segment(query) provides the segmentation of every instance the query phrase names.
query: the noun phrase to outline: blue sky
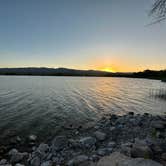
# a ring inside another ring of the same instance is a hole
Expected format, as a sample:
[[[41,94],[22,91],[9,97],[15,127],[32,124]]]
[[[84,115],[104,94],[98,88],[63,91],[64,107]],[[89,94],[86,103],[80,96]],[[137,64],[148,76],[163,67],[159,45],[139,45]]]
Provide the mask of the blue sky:
[[[27,66],[42,67],[65,67],[83,69],[99,69],[103,70],[107,69],[115,71],[135,71],[147,69],[162,69],[166,68],[166,49],[165,45],[166,41],[166,23],[164,22],[150,26],[146,26],[152,22],[152,17],[147,16],[153,1],[154,0],[80,0],[0,0],[0,67],[23,67]]]

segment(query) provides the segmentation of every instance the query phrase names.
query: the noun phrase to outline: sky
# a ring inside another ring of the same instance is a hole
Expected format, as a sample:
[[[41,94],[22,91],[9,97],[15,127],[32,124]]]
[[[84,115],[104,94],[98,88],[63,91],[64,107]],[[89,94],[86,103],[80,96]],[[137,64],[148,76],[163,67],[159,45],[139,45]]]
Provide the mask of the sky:
[[[166,49],[165,45],[166,41],[166,21],[152,25],[148,25],[153,22],[153,18],[148,14],[152,6],[153,0],[0,0],[0,67],[62,67],[80,69],[92,69],[119,72],[141,71],[147,69],[159,70],[166,68]]]

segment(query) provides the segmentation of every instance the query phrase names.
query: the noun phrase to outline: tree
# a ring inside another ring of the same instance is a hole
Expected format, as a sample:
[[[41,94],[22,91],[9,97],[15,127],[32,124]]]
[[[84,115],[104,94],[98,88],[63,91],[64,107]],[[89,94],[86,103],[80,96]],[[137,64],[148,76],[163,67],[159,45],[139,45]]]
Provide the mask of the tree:
[[[150,12],[151,15],[155,16],[156,22],[158,22],[162,21],[166,19],[166,0],[155,0],[155,1]]]

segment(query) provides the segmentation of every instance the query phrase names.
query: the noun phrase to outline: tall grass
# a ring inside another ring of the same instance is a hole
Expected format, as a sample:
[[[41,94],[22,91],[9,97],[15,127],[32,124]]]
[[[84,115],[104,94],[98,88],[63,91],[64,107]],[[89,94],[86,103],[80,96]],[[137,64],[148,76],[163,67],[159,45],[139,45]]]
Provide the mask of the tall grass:
[[[161,88],[157,90],[152,90],[150,93],[151,98],[152,97],[161,99],[166,100],[166,88]]]

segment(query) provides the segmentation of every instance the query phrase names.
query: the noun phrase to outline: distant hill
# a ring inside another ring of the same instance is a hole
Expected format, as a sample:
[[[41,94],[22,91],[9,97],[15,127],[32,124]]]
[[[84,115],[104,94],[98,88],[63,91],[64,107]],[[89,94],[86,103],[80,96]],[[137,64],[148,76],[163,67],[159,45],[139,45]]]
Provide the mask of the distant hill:
[[[0,75],[28,75],[45,76],[111,76],[112,74],[113,73],[103,71],[91,70],[78,70],[74,69],[60,68],[35,68],[32,67],[28,68],[0,68]]]
[[[139,78],[158,79],[166,81],[166,70],[155,71],[153,70],[146,70],[142,72],[124,73],[115,73],[103,71],[93,70],[80,70],[64,68],[46,68],[42,67],[40,68],[31,67],[27,68],[0,68],[0,75],[25,75],[44,76],[90,76],[109,77],[122,77]]]

